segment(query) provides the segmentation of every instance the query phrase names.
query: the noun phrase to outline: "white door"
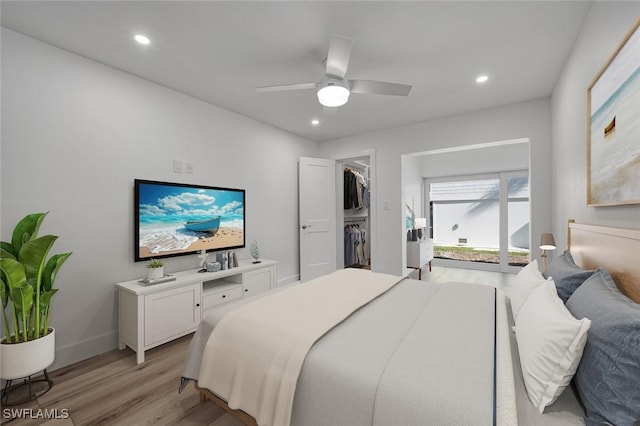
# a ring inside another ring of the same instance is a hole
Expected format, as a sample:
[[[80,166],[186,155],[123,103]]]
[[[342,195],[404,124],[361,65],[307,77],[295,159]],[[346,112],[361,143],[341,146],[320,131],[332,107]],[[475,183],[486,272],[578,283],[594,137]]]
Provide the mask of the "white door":
[[[299,163],[299,230],[300,252],[300,280],[304,282],[336,270],[336,200],[335,161],[331,160],[305,157],[301,157]]]

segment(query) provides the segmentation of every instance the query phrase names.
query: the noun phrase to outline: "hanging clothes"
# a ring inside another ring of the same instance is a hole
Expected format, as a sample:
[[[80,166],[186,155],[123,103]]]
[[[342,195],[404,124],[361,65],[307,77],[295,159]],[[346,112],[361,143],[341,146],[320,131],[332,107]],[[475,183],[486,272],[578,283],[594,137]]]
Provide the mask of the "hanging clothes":
[[[358,171],[350,168],[345,168],[343,174],[344,172],[344,209],[360,209],[364,207],[368,208],[369,200],[367,179]]]
[[[356,258],[357,264],[364,266],[368,264],[368,259],[366,247],[367,240],[366,239],[366,230],[358,227],[360,234],[360,244],[356,247],[357,253]]]
[[[344,253],[345,261],[344,259],[345,266],[352,266],[357,265],[364,266],[368,266],[368,250],[366,236],[366,230],[357,225],[346,225],[344,229]]]

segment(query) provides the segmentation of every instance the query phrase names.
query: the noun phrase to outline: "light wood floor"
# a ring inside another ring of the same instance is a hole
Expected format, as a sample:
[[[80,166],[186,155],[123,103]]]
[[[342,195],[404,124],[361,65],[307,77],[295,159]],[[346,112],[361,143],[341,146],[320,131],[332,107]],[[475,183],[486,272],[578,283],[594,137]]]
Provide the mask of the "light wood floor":
[[[58,426],[103,425],[195,425],[236,426],[240,424],[211,402],[200,404],[197,392],[190,383],[182,393],[178,394],[180,376],[191,334],[182,338],[145,352],[146,363],[136,365],[135,353],[128,348],[122,351],[115,349],[106,353],[50,373],[54,386],[50,391],[33,402],[10,408],[15,410],[30,409],[34,417],[38,415],[38,410],[57,410],[59,415],[68,410],[69,418],[56,420],[42,419],[12,419],[7,407],[3,407],[0,423],[15,425],[54,425]],[[453,281],[486,284],[504,288],[509,285],[515,275],[491,272],[434,266],[430,273],[427,266],[423,271],[421,279],[439,282]]]
[[[56,420],[42,419],[11,419],[7,412],[8,407],[3,407],[0,423],[15,425],[58,425],[62,426],[97,425],[195,425],[236,426],[237,422],[212,403],[200,404],[198,393],[190,383],[180,395],[178,391],[181,372],[191,335],[182,338],[145,352],[145,363],[136,366],[136,354],[128,348],[122,351],[116,349],[73,365],[55,371],[49,374],[55,385],[50,391],[33,402],[14,407],[10,409],[31,409],[32,417],[37,417],[38,409],[57,410],[60,418],[65,409],[69,414],[69,418]]]

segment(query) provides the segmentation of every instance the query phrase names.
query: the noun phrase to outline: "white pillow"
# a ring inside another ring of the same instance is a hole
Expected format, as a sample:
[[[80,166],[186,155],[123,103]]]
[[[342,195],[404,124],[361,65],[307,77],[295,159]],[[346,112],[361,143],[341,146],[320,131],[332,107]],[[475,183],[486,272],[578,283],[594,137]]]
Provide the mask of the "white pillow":
[[[548,280],[534,290],[521,308],[515,330],[524,382],[529,398],[542,414],[545,407],[553,403],[568,385],[576,370],[581,359],[591,321],[587,319],[578,320],[574,318],[557,295],[554,283]]]
[[[526,300],[537,287],[545,281],[545,279],[538,269],[537,261],[535,259],[519,271],[509,289],[508,293],[511,305],[514,321],[517,320],[520,310]]]

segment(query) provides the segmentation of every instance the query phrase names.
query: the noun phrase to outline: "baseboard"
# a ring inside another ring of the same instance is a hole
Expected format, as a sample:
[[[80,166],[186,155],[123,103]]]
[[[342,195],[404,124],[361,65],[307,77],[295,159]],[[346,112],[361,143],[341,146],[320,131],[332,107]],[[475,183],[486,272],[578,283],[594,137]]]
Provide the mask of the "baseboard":
[[[278,287],[296,282],[300,280],[299,274],[284,278],[277,281],[277,287]]]
[[[114,349],[118,347],[118,334],[117,330],[93,338],[62,347],[56,349],[55,361],[47,370],[52,371],[92,357]]]

